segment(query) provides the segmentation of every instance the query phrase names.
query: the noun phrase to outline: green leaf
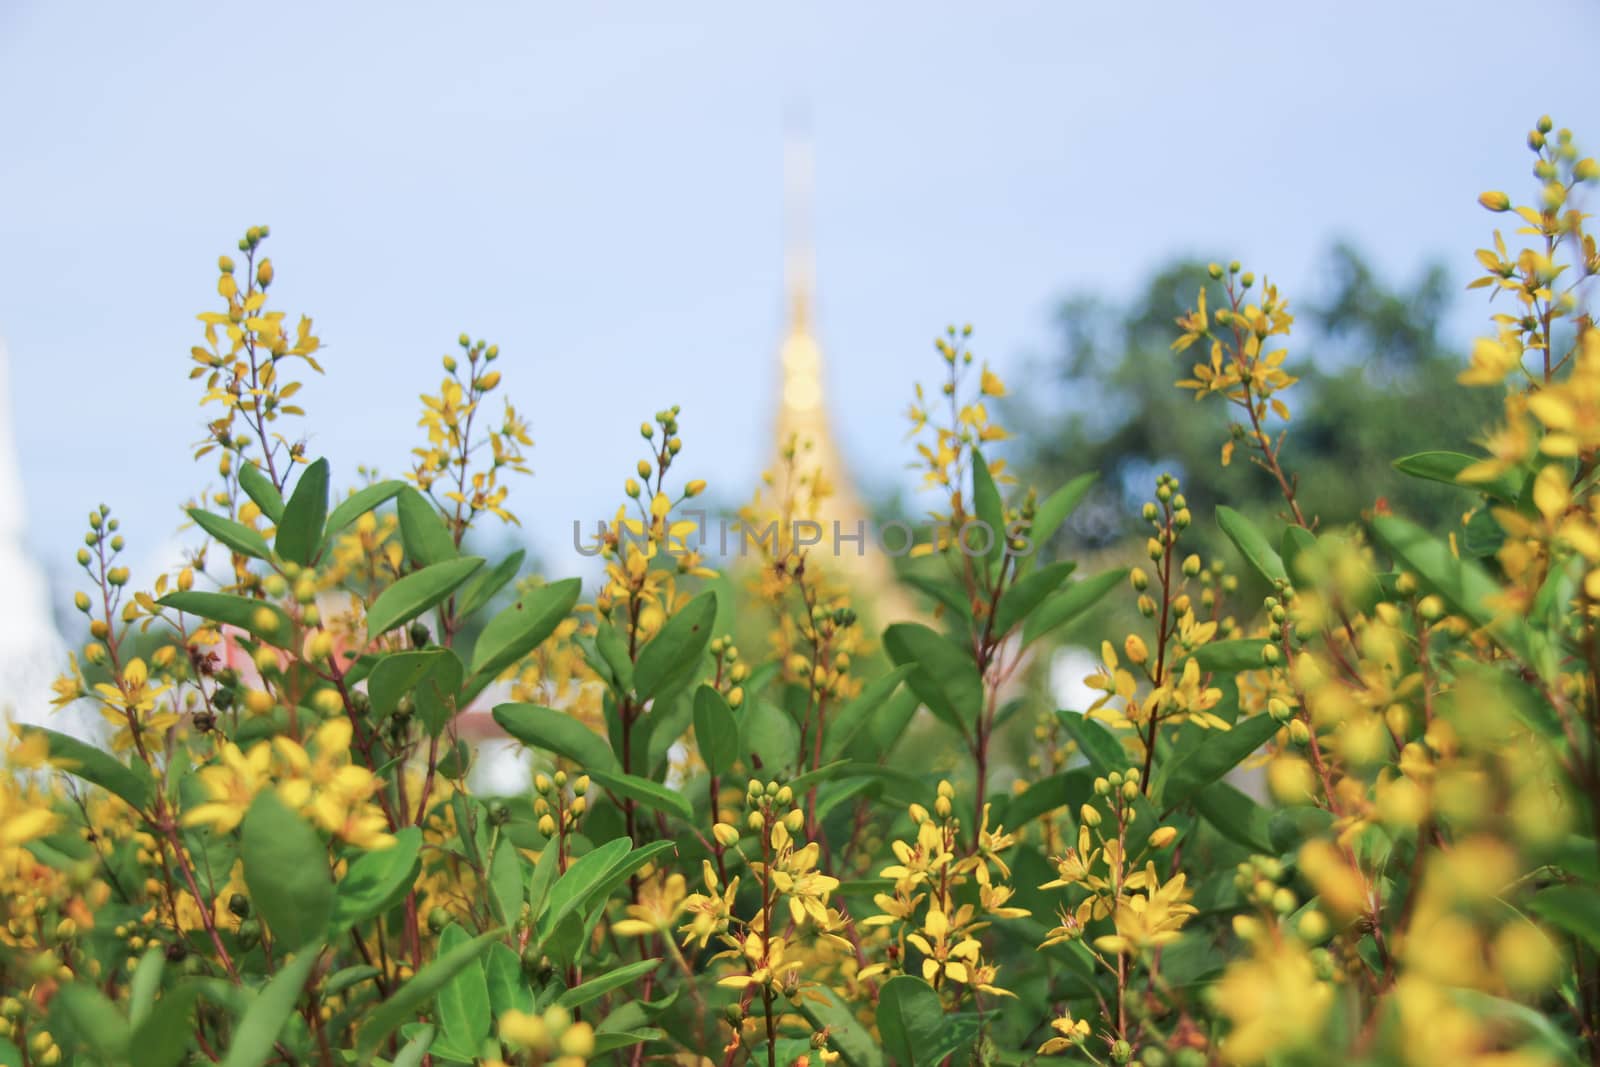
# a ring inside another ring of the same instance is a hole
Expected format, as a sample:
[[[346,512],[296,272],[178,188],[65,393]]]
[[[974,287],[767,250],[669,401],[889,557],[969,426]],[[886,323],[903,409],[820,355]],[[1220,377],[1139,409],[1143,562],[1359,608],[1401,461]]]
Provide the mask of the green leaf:
[[[1600,895],[1595,894],[1590,888],[1578,885],[1554,885],[1539,891],[1532,899],[1529,906],[1534,913],[1553,925],[1585,942],[1593,949],[1600,950]]]
[[[992,632],[997,635],[1007,635],[1064,583],[1078,565],[1073,561],[1059,561],[1027,574],[1012,584],[1002,595],[995,612]]]
[[[619,837],[602,844],[576,860],[556,881],[551,890],[545,915],[541,921],[540,929],[547,936],[567,917],[582,906],[590,893],[604,883],[606,873],[627,856],[633,845],[627,837]]]
[[[140,811],[146,810],[152,799],[152,789],[149,781],[138,774],[127,765],[100,749],[63,734],[40,727],[23,726],[23,735],[39,734],[45,738],[50,761],[56,766],[121,798]]]
[[[738,723],[722,694],[711,685],[701,685],[695,693],[693,718],[695,738],[700,755],[713,775],[723,775],[733,768],[739,756]]]
[[[74,981],[56,991],[52,1006],[62,1012],[79,1038],[90,1047],[102,1063],[108,1064],[125,1060],[130,1046],[131,1026],[114,1003],[91,985]]]
[[[1077,618],[1094,606],[1104,596],[1123,581],[1128,573],[1126,568],[1116,568],[1067,585],[1064,589],[1047,598],[1041,606],[1027,617],[1023,629],[1024,644],[1030,643],[1047,633]]]
[[[387,913],[405,899],[421,870],[420,853],[422,834],[417,827],[407,827],[395,833],[396,842],[388,848],[363,852],[349,863],[344,877],[339,880],[332,915],[333,925],[347,927]]]
[[[417,566],[424,567],[457,558],[459,552],[449,527],[437,507],[417,490],[407,486],[399,492],[396,506],[403,545],[408,558]]]
[[[1315,574],[1307,569],[1310,561],[1315,559],[1319,551],[1319,547],[1316,537],[1309,531],[1297,525],[1285,525],[1280,551],[1285,568],[1292,580],[1305,581],[1313,578]]]
[[[252,998],[235,1032],[222,1067],[262,1067],[274,1053],[274,1044],[284,1026],[294,1014],[295,1006],[321,951],[320,945],[305,945],[293,961],[283,965],[268,983]]]
[[[1270,582],[1286,579],[1287,574],[1280,556],[1271,546],[1263,533],[1247,518],[1233,509],[1225,506],[1218,506],[1216,510],[1216,520],[1220,528],[1254,569]]]
[[[1093,787],[1093,781],[1098,772],[1088,767],[1079,767],[1031,782],[1023,793],[1007,797],[1001,816],[1005,826],[1018,830],[1043,814],[1062,808],[1068,809],[1076,819],[1077,809],[1091,798]]]
[[[388,1036],[402,1024],[414,1018],[455,975],[474,962],[505,933],[504,928],[497,928],[457,945],[449,951],[441,953],[387,999],[371,1011],[357,1036],[357,1052],[360,1064],[370,1064],[376,1052]]]
[[[319,558],[330,547],[335,538],[364,514],[377,508],[406,488],[405,483],[397,480],[386,480],[359,489],[332,508],[325,523],[319,544],[318,553]]]
[[[234,552],[256,559],[265,560],[271,558],[271,549],[259,532],[234,520],[197,508],[189,508],[187,512],[195,524],[217,541]]]
[[[669,789],[659,783],[636,775],[588,769],[591,778],[603,786],[614,795],[631,799],[656,811],[677,816],[686,821],[693,821],[693,810],[687,798],[681,793]]]
[[[829,1036],[829,1045],[838,1051],[849,1067],[884,1067],[883,1049],[856,1016],[853,1006],[845,1002],[832,989],[820,984],[807,990],[807,995],[796,1006],[811,1024],[814,1031],[819,1032],[825,1029]]]
[[[1004,507],[997,487],[990,473],[987,462],[981,453],[974,448],[972,452],[973,501],[977,520],[987,526],[990,534],[990,546],[984,557],[985,566],[991,573],[1005,553],[1008,539],[1004,518]],[[961,534],[965,540],[965,530]]]
[[[316,830],[284,805],[273,790],[266,790],[255,798],[243,822],[241,852],[244,877],[253,903],[283,950],[295,950],[323,936],[333,911],[334,889],[323,843]]]
[[[246,461],[238,467],[238,479],[240,486],[266,517],[275,524],[281,521],[284,510],[284,502],[278,490],[264,471],[252,461]]]
[[[1231,674],[1243,671],[1263,669],[1263,649],[1270,643],[1262,639],[1232,639],[1208,643],[1195,650],[1193,657],[1201,670],[1205,672]]]
[[[494,902],[506,924],[513,926],[521,922],[525,886],[523,864],[516,847],[503,835],[498,842],[493,855],[490,872],[490,886]]]
[[[1394,516],[1381,516],[1373,519],[1372,526],[1377,540],[1392,554],[1399,565],[1415,574],[1424,587],[1444,599],[1452,612],[1464,616],[1487,631],[1527,665],[1548,677],[1554,665],[1547,662],[1547,646],[1533,635],[1522,620],[1509,617],[1497,618],[1492,603],[1500,591],[1498,584],[1479,564],[1455,557],[1447,544],[1411,522]]]
[[[1415,477],[1451,485],[1471,491],[1478,491],[1510,504],[1516,503],[1521,487],[1519,478],[1512,472],[1503,472],[1486,482],[1461,482],[1459,474],[1468,467],[1481,462],[1481,458],[1450,451],[1438,450],[1421,452],[1394,460],[1393,465],[1397,471]]]
[[[493,1016],[498,1017],[510,1010],[531,1011],[533,1003],[533,996],[522,974],[520,959],[516,951],[504,943],[498,941],[492,945],[484,962],[484,970]]]
[[[171,593],[161,598],[158,604],[216,623],[233,626],[279,648],[288,648],[293,642],[293,627],[288,615],[275,605],[260,600],[229,594],[191,590]]]
[[[368,675],[368,693],[375,717],[382,717],[393,713],[402,697],[412,694],[421,681],[434,669],[444,650],[436,647],[419,650],[407,650],[385,653],[377,657]]]
[[[326,459],[318,459],[304,469],[285,507],[277,531],[275,544],[279,557],[305,566],[313,562],[315,551],[319,547],[328,511],[329,468]]]
[[[496,706],[492,712],[494,720],[511,736],[526,746],[541,749],[570,759],[589,772],[617,769],[617,760],[608,744],[585,725],[564,712],[536,705],[509,703]]]
[[[422,1067],[436,1036],[436,1029],[431,1023],[420,1027],[394,1059],[389,1067]]]
[[[670,619],[639,653],[634,667],[634,689],[640,701],[648,701],[672,685],[693,675],[699,666],[701,657],[710,641],[718,604],[715,591],[708,591],[696,597]]]
[[[441,985],[437,995],[438,1014],[437,1020],[444,1034],[457,1046],[474,1049],[489,1033],[491,1022],[489,992],[483,967],[476,958],[465,964],[447,981]],[[441,932],[438,945],[439,957],[444,957],[470,943],[470,938],[458,924],[451,924]]]
[[[488,623],[474,646],[471,668],[472,674],[491,680],[533,650],[548,637],[569,614],[576,603],[581,589],[581,580],[572,578],[548,584],[530,591],[497,615]]]
[[[1202,789],[1221,778],[1258,749],[1278,731],[1279,724],[1265,714],[1239,720],[1227,731],[1210,729],[1201,743],[1182,749],[1164,765],[1165,779],[1159,790],[1161,806],[1169,810],[1182,805]],[[1152,784],[1153,794],[1157,787]]]
[[[176,1067],[188,1051],[193,1033],[191,1021],[199,989],[194,983],[185,983],[173,989],[155,1003],[148,1017],[136,1025],[130,1047],[132,1067]]]
[[[831,760],[845,751],[860,731],[866,728],[880,708],[895,692],[900,685],[916,668],[914,664],[898,666],[874,679],[854,699],[830,715],[823,750],[824,759]]]
[[[742,747],[759,761],[759,769],[770,774],[785,771],[794,765],[799,753],[799,727],[788,713],[768,700],[757,698],[749,702],[740,719],[742,731]]]
[[[403,625],[442,602],[483,564],[483,559],[476,557],[464,557],[428,566],[403,577],[381,592],[368,609],[367,626],[369,636],[376,636]]]
[[[891,1062],[899,1067],[915,1067],[938,1062],[932,1054],[945,1027],[945,1015],[938,994],[921,978],[908,975],[900,975],[890,979],[880,988],[877,1017],[884,1048]]]
[[[152,946],[143,956],[136,967],[129,983],[128,1011],[130,1024],[137,1027],[149,1016],[160,988],[165,959],[164,950]]]
[[[1193,798],[1197,812],[1215,829],[1225,837],[1259,854],[1270,854],[1274,851],[1270,831],[1271,813],[1244,793],[1224,781],[1217,781],[1199,791]]]
[[[983,685],[970,653],[928,627],[917,623],[898,623],[887,628],[883,635],[883,644],[891,659],[898,665],[911,665],[915,667],[906,682],[932,713],[965,734],[982,712],[984,703]]]
[[[1130,756],[1117,736],[1102,723],[1089,719],[1082,713],[1064,710],[1057,712],[1057,718],[1077,742],[1081,753],[1096,772],[1102,775],[1126,771],[1130,764]]]
[[[1099,476],[1097,472],[1088,472],[1073,479],[1054,492],[1038,505],[1028,535],[1033,544],[1033,550],[1036,554],[1053,539],[1061,526],[1079,505]]]
[[[430,737],[438,737],[453,718],[459,706],[465,705],[471,699],[461,691],[465,668],[459,656],[450,648],[440,648],[432,662],[432,666],[416,684],[413,690],[417,713]]]
[[[479,574],[464,589],[457,601],[457,616],[462,617],[470,615],[490,602],[497,593],[515,578],[526,555],[526,549],[517,549],[492,568]]]
[[[557,1003],[564,1008],[570,1009],[579,1007],[621,986],[625,985],[654,971],[660,965],[660,958],[651,958],[623,966],[585,982],[564,992],[558,999]]]

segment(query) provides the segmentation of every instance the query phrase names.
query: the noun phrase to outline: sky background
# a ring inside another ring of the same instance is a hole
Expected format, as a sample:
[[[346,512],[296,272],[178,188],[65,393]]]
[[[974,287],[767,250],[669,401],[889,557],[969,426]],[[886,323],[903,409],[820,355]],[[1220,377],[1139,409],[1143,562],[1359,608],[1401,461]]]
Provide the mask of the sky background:
[[[181,504],[213,473],[187,459],[206,417],[187,374],[199,311],[216,307],[214,263],[252,223],[270,223],[274,307],[314,316],[326,371],[300,394],[311,418],[288,425],[349,484],[362,462],[399,475],[415,442],[417,401],[462,330],[500,344],[505,387],[533,424],[535,477],[512,490],[525,534],[557,574],[589,570],[570,548],[570,522],[609,516],[639,452],[636,425],[667,404],[682,404],[683,472],[741,500],[767,460],[776,348],[782,324],[782,155],[786,112],[807,111],[816,160],[815,241],[831,408],[843,446],[869,490],[906,483],[903,412],[914,380],[938,375],[930,340],[948,321],[975,323],[977,352],[1012,374],[1051,350],[1053,306],[1066,290],[1090,288],[1115,298],[1174,254],[1234,255],[1295,293],[1315,284],[1318,258],[1334,238],[1351,238],[1394,280],[1444,256],[1465,281],[1492,222],[1473,202],[1483,188],[1530,189],[1523,133],[1543,110],[1600,148],[1600,106],[1592,66],[1600,4],[1550,0],[1533,21],[1495,3],[1190,4],[966,3],[658,4],[6,3],[0,3],[0,329],[10,346],[15,435],[27,499],[27,543],[67,598],[86,509],[103,500],[122,515],[136,565],[170,553]],[[1482,308],[1463,299],[1460,330],[1482,321]]]

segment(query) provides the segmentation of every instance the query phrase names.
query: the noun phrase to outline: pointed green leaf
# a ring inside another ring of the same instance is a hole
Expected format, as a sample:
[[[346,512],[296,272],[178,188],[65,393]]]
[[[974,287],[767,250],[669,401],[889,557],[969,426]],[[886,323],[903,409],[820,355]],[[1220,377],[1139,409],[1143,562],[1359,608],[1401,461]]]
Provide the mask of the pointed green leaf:
[[[408,558],[417,566],[424,567],[455,558],[460,555],[450,530],[438,508],[418,491],[405,486],[398,494],[397,509],[402,539]]]
[[[241,852],[244,876],[251,899],[278,944],[285,950],[297,949],[324,935],[333,911],[334,889],[323,841],[311,826],[284,805],[273,790],[265,790],[255,798],[243,822]]]
[[[972,452],[973,501],[977,521],[987,527],[989,534],[989,549],[984,555],[984,565],[991,574],[1006,551],[1007,537],[1002,499],[983,455],[974,448]],[[967,536],[964,530],[962,536],[964,542]]]
[[[1023,626],[1023,642],[1027,644],[1084,614],[1127,577],[1127,568],[1116,568],[1079,581],[1068,583],[1063,589],[1047,597],[1044,602],[1025,619]]]
[[[694,732],[699,753],[713,775],[722,775],[731,770],[738,758],[738,724],[723,695],[711,685],[701,685],[696,692],[694,700]]]
[[[616,796],[625,797],[661,813],[675,815],[686,821],[693,821],[693,812],[690,803],[682,793],[671,790],[657,782],[636,775],[596,770],[589,768],[590,777]]]
[[[1280,555],[1272,547],[1263,533],[1248,519],[1234,509],[1219,505],[1216,510],[1216,521],[1224,533],[1233,543],[1248,563],[1270,583],[1288,578]]]
[[[656,970],[661,962],[660,958],[652,958],[619,967],[605,974],[589,980],[564,992],[558,999],[557,1003],[564,1008],[570,1009],[579,1007],[637,979]]]
[[[489,570],[481,572],[466,585],[458,598],[457,615],[463,617],[470,615],[489,603],[497,593],[515,578],[526,556],[526,549],[517,549]]]
[[[275,524],[280,523],[284,510],[283,498],[266,473],[252,461],[246,461],[239,466],[238,473],[239,485],[267,518]]]
[[[442,952],[388,998],[370,1012],[357,1037],[357,1053],[360,1064],[370,1064],[376,1052],[387,1037],[403,1023],[414,1018],[457,973],[474,962],[506,933],[503,928],[497,928],[457,945],[448,952]]]
[[[1057,591],[1078,566],[1072,561],[1058,561],[1027,574],[1012,584],[1003,594],[996,609],[992,631],[996,635],[1007,635],[1049,596]]]
[[[701,657],[710,641],[718,604],[715,591],[708,591],[697,596],[671,618],[640,652],[635,663],[634,676],[635,691],[640,701],[648,701],[671,686],[691,677],[699,668]]]
[[[528,592],[498,614],[488,623],[473,647],[471,674],[491,680],[541,644],[572,611],[581,590],[581,580],[572,578],[551,583]]]
[[[406,483],[396,480],[389,480],[371,484],[355,492],[336,505],[329,514],[320,539],[318,553],[319,557],[326,551],[335,538],[364,514],[377,508],[403,490]]]
[[[369,636],[375,636],[404,625],[445,600],[483,564],[481,557],[463,557],[425,567],[401,578],[378,595],[368,610],[367,624]]]
[[[363,852],[350,862],[343,878],[339,879],[333,911],[334,926],[347,927],[387,913],[405,899],[421,870],[419,854],[422,838],[421,831],[415,827],[405,827],[395,834],[396,842],[388,848]]]
[[[195,524],[217,541],[234,552],[252,558],[263,560],[270,559],[271,549],[259,532],[234,520],[197,508],[189,508],[187,512]]]
[[[275,546],[279,557],[304,565],[310,564],[320,543],[328,511],[329,467],[326,459],[318,459],[303,470],[288,501],[278,524]]]
[[[274,1054],[274,1044],[283,1028],[294,1013],[295,1007],[320,953],[320,946],[305,945],[293,961],[282,965],[274,976],[251,1000],[235,1032],[222,1067],[262,1067]]]
[[[130,1045],[132,1027],[115,1004],[96,988],[86,983],[71,982],[56,991],[51,1007],[62,1012],[79,1038],[92,1049],[100,1062],[110,1064],[125,1061]]]
[[[1451,485],[1471,491],[1482,492],[1508,504],[1515,504],[1521,489],[1521,481],[1514,471],[1504,472],[1487,481],[1477,482],[1464,482],[1460,480],[1461,472],[1485,459],[1451,451],[1436,450],[1420,452],[1393,461],[1394,469],[1411,476]]]
[[[50,761],[54,765],[121,798],[140,811],[146,810],[153,797],[150,781],[141,777],[131,767],[100,749],[64,734],[39,727],[23,726],[24,735],[39,734],[45,738]]]
[[[570,759],[588,771],[616,769],[617,760],[608,744],[580,721],[561,711],[530,704],[508,704],[497,705],[493,710],[493,718],[508,734],[528,747],[541,749]]]
[[[930,711],[948,724],[966,733],[982,712],[984,703],[984,689],[971,653],[926,626],[915,623],[897,623],[884,631],[883,643],[890,657],[896,664],[915,666],[906,681]]]
[[[491,1017],[488,985],[481,961],[474,959],[463,966],[440,987],[437,997],[438,1011],[437,1020],[445,1035],[457,1046],[473,1049],[490,1033]],[[451,924],[441,932],[438,945],[439,956],[444,957],[470,943],[467,933],[457,924]]]
[[[1166,762],[1164,783],[1152,784],[1152,796],[1156,793],[1158,784],[1160,804],[1168,810],[1181,806],[1202,789],[1221,778],[1257,750],[1276,733],[1280,725],[1267,715],[1257,715],[1237,721],[1230,730],[1209,729],[1200,743],[1180,750]]]
[[[288,648],[293,642],[293,625],[287,614],[275,605],[260,600],[229,594],[191,590],[171,593],[159,599],[158,604],[175,609],[208,621],[235,627],[279,648]]]

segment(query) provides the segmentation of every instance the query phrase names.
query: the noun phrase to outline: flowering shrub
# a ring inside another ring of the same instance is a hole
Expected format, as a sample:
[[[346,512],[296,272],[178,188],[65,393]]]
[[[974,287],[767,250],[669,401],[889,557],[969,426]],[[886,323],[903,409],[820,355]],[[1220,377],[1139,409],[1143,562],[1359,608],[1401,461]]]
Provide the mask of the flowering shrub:
[[[275,273],[256,227],[218,267],[219,310],[204,312],[193,374],[214,417],[198,450],[216,476],[189,513],[205,544],[175,572],[133,585],[117,518],[97,507],[79,553],[89,640],[57,685],[58,704],[92,701],[109,724],[103,748],[37,727],[13,732],[0,782],[0,1064],[580,1064],[589,1060],[781,1065],[1069,1062],[1164,1064],[1561,1064],[1600,1058],[1600,631],[1600,338],[1582,302],[1600,258],[1571,199],[1598,169],[1544,119],[1530,137],[1540,191],[1532,207],[1491,192],[1481,202],[1521,224],[1477,256],[1499,312],[1461,377],[1464,388],[1501,388],[1505,413],[1476,456],[1425,450],[1397,461],[1402,471],[1459,488],[1460,526],[1429,532],[1381,502],[1358,529],[1324,529],[1302,509],[1283,451],[1292,412],[1289,302],[1236,264],[1212,267],[1173,344],[1193,367],[1177,384],[1230,413],[1220,459],[1258,463],[1282,490],[1282,517],[1267,530],[1227,507],[1194,511],[1177,478],[1163,474],[1143,512],[1150,538],[1131,566],[1086,575],[1041,553],[1091,484],[1091,473],[1045,495],[1014,485],[994,450],[1007,435],[987,406],[1006,389],[954,329],[938,343],[945,380],[912,404],[918,463],[937,502],[917,581],[933,603],[925,619],[874,630],[846,580],[790,531],[825,507],[828,487],[804,474],[799,441],[744,517],[782,519],[754,566],[720,577],[698,553],[677,407],[640,426],[646,450],[597,546],[605,575],[585,603],[577,581],[523,577],[521,552],[492,562],[469,552],[482,522],[514,522],[507,496],[531,438],[501,390],[498,348],[463,336],[424,412],[408,475],[336,493],[330,467],[285,435],[300,369],[320,370],[312,324],[267,307]],[[1022,681],[1061,628],[1112,594],[1131,598],[1142,625],[1103,643],[1090,706],[1057,711]],[[535,760],[529,788],[512,797],[476,794],[467,784],[485,710]],[[1239,553],[1239,574],[1188,549],[1186,531],[1214,520]],[[948,754],[930,775],[906,769],[912,743]],[[1029,759],[998,743],[1033,724]]]

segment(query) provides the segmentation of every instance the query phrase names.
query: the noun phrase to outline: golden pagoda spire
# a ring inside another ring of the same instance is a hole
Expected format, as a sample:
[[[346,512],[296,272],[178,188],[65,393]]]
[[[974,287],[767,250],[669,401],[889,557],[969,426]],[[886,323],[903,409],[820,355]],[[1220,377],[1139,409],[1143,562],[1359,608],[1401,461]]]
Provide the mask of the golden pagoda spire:
[[[816,518],[824,528],[823,541],[814,549],[852,585],[868,615],[881,624],[915,617],[916,611],[894,574],[891,562],[873,535],[870,519],[835,441],[827,405],[822,350],[816,338],[815,266],[811,217],[813,174],[811,142],[806,134],[793,132],[786,138],[784,158],[784,274],[786,317],[784,339],[779,350],[778,399],[774,430],[775,471],[782,469],[816,496]],[[851,540],[864,529],[864,542]],[[836,552],[835,531],[843,536]],[[793,460],[784,459],[793,448]]]

